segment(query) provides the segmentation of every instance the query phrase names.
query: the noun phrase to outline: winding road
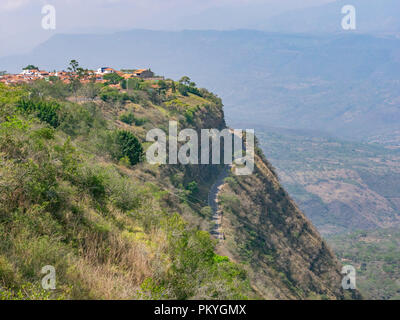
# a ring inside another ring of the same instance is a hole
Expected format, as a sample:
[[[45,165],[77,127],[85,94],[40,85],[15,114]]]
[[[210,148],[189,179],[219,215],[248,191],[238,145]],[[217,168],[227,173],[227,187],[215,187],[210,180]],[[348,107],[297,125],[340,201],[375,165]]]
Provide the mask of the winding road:
[[[214,223],[211,233],[216,239],[220,240],[224,240],[224,234],[222,231],[222,218],[223,214],[221,210],[218,205],[218,196],[225,183],[224,184],[224,180],[229,174],[231,166],[227,164],[218,177],[216,181],[212,186],[209,192],[208,197],[208,204],[212,210],[212,220]]]

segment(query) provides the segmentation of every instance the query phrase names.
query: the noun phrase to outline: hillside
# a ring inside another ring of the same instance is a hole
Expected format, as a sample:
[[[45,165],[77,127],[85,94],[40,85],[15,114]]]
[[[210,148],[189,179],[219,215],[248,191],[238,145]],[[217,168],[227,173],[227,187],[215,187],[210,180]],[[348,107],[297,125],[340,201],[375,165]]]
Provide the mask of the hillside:
[[[220,101],[212,95],[204,92],[206,98],[181,96],[160,106],[149,96],[151,83],[142,83],[142,90],[123,94],[105,87],[97,92],[103,97],[95,102],[79,104],[70,101],[68,86],[58,82],[54,84],[39,81],[30,86],[13,88],[1,86],[1,153],[0,278],[2,298],[31,299],[50,298],[48,293],[40,289],[40,269],[46,265],[55,266],[57,273],[57,289],[50,297],[60,299],[217,299],[233,299],[254,297],[244,270],[214,253],[214,244],[208,233],[198,228],[200,224],[207,230],[207,222],[202,215],[204,204],[193,195],[202,196],[204,183],[198,176],[199,188],[190,190],[188,186],[196,172],[189,169],[152,166],[142,162],[135,165],[126,152],[127,141],[123,132],[133,132],[142,142],[148,128],[163,126],[169,116],[185,122],[185,109],[195,108],[202,114],[197,120],[200,125],[205,116],[212,126],[224,126]],[[119,120],[120,116],[134,111],[132,126]],[[31,108],[19,108],[21,99],[28,96],[30,91]],[[202,169],[203,180],[219,168]],[[46,96],[45,100],[33,97]]]
[[[351,294],[342,290],[338,262],[325,243],[281,187],[271,167],[258,151],[255,174],[243,178],[232,177],[228,193],[221,195],[224,212],[224,227],[227,240],[218,244],[209,234],[213,227],[211,211],[207,204],[208,191],[224,167],[216,165],[149,165],[141,155],[148,145],[145,140],[146,132],[153,128],[167,128],[169,120],[178,120],[181,127],[222,129],[226,126],[221,99],[204,89],[191,88],[189,94],[180,84],[170,80],[159,82],[139,80],[129,91],[114,89],[107,84],[67,84],[54,80],[13,87],[0,86],[0,299],[243,299],[266,298],[296,299],[317,298],[339,299],[350,298]],[[55,266],[57,274],[57,289],[50,293],[41,289],[41,268],[47,265]]]
[[[254,174],[249,176],[231,176],[226,179],[227,186],[221,191],[220,200],[223,209],[222,228],[227,241],[220,250],[227,253],[234,260],[242,261],[248,265],[249,275],[256,290],[269,299],[283,298],[294,299],[334,299],[338,297],[351,296],[351,292],[344,293],[340,285],[342,277],[335,257],[317,231],[298,208],[281,186],[274,170],[264,157],[259,148],[256,155]]]
[[[400,184],[400,150],[387,148],[377,144],[368,144],[342,140],[316,132],[303,130],[289,130],[266,127],[257,129],[257,134],[260,140],[260,145],[268,158],[277,169],[283,185],[322,234],[331,234],[363,229],[386,228],[400,224]]]

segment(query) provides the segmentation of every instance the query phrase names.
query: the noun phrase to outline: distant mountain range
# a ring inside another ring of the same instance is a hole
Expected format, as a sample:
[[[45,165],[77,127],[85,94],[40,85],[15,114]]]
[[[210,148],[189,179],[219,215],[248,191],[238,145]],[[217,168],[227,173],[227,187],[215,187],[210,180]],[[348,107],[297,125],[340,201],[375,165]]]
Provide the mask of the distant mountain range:
[[[344,5],[351,5],[355,7],[357,24],[356,32],[365,33],[400,33],[400,1],[396,0],[341,0],[335,2],[320,6],[289,11],[278,15],[259,23],[258,28],[270,31],[285,32],[323,33],[342,32],[341,21],[344,15],[340,12]]]
[[[272,1],[243,3],[239,6],[232,6],[228,8],[224,6],[211,8],[202,12],[187,16],[172,23],[173,27],[179,29],[203,29],[206,25],[208,29],[227,30],[234,28],[245,28],[273,32],[306,33],[333,33],[346,32],[341,27],[341,21],[344,16],[341,11],[344,5],[351,5],[355,6],[357,24],[355,33],[391,33],[398,34],[400,30],[400,19],[398,14],[400,10],[400,2],[396,0],[347,0],[331,1],[326,4],[321,4],[311,0],[304,1],[308,7],[298,8],[301,1],[285,0],[276,5]]]
[[[399,146],[400,136],[400,40],[393,37],[379,37],[351,34],[323,35],[290,35],[247,30],[229,31],[194,31],[172,32],[133,30],[114,34],[94,35],[56,35],[36,48],[28,55],[0,58],[0,70],[17,72],[26,65],[32,63],[48,70],[64,68],[70,59],[77,59],[84,67],[93,68],[109,65],[118,68],[150,67],[157,73],[176,78],[187,75],[200,85],[210,88],[221,95],[225,103],[228,122],[232,125],[265,125],[299,129],[313,129],[356,140],[379,142]]]

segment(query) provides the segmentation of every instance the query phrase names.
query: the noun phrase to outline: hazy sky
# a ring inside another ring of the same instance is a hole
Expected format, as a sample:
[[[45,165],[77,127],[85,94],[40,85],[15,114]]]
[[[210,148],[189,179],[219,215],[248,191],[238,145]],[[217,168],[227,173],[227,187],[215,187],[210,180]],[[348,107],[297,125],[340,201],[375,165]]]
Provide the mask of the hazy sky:
[[[224,29],[255,28],[254,21],[270,17],[287,10],[322,4],[336,0],[0,0],[0,56],[26,52],[55,33],[96,33],[137,28],[170,30],[189,29]],[[44,30],[41,26],[41,22],[44,15],[41,13],[42,7],[47,4],[53,5],[56,10],[56,31]]]

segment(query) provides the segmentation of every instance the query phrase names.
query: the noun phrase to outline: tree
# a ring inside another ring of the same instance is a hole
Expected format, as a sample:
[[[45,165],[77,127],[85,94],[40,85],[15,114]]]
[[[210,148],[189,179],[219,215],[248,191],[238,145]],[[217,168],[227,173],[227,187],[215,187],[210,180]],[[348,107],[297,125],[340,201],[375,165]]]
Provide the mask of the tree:
[[[101,87],[102,86],[93,82],[89,82],[81,87],[79,91],[80,95],[81,94],[88,99],[92,100],[93,101],[100,93]]]
[[[199,191],[197,182],[193,181],[189,183],[186,188],[190,193],[190,195],[194,195]]]
[[[113,156],[118,160],[124,157],[128,157],[131,165],[135,165],[141,161],[143,156],[143,148],[141,144],[135,135],[134,135],[129,131],[121,130],[116,132],[115,141],[118,146],[118,150],[116,152]]]
[[[79,67],[79,63],[75,60],[71,60],[69,64],[68,71],[70,72],[69,77],[71,90],[74,92],[75,98],[77,101],[77,92],[80,87],[81,87],[81,83],[80,81],[83,76],[84,76],[86,71],[83,68]]]
[[[29,65],[22,69],[25,70],[39,70],[39,68],[31,64]]]
[[[0,71],[0,76],[3,76],[7,74],[7,71]]]
[[[49,79],[52,83],[49,86],[49,82],[45,80],[38,80],[28,84],[29,88],[30,96],[32,98],[36,97],[39,98],[49,96],[56,99],[63,99],[67,98],[70,94],[70,90],[69,85],[64,83],[56,77]]]
[[[68,70],[73,73],[76,73],[79,67],[79,65],[78,61],[75,60],[71,60],[69,64]]]
[[[166,90],[168,87],[167,83],[165,83],[167,82],[163,80],[159,80],[157,84],[158,84],[158,85],[161,90]]]
[[[178,89],[179,93],[183,95],[184,96],[188,96],[189,89],[188,89],[189,87],[181,83],[178,85]]]
[[[124,79],[116,73],[110,73],[103,76],[103,79],[108,81],[109,84],[117,84],[119,83]]]
[[[58,110],[60,109],[60,105],[56,102],[40,100],[35,101],[33,100],[21,100],[16,107],[29,113],[34,113],[42,121],[46,122],[55,128],[59,126],[60,122],[59,123]]]
[[[88,71],[86,68],[86,70],[79,66],[79,65],[78,61],[74,60],[71,60],[69,64],[68,70],[71,74],[76,75],[77,78],[80,79],[84,76],[87,75]]]
[[[190,80],[191,80],[189,77],[185,76],[183,76],[179,81],[180,84],[188,85],[190,84]]]
[[[135,117],[133,113],[131,112],[123,114],[120,116],[120,120],[125,123],[131,125],[134,123],[135,119]]]

